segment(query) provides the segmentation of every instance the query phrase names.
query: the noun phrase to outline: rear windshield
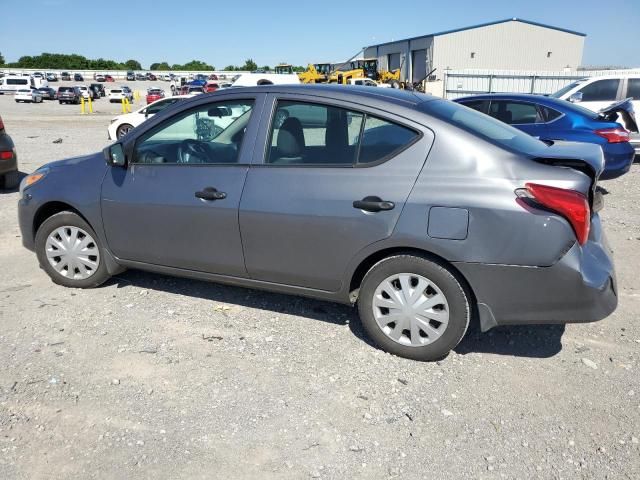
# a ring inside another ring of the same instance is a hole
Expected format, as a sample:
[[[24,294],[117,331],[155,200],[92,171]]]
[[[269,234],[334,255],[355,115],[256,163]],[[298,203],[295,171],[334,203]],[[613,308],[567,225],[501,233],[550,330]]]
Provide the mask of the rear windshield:
[[[59,87],[58,92],[68,92],[73,91],[73,88],[71,87]]]
[[[560,98],[561,97],[574,88],[582,83],[586,81],[583,79],[578,81],[573,82],[550,95],[550,97],[556,98]]]
[[[163,93],[161,92],[163,91],[159,89],[155,89],[153,90],[149,90],[148,94],[155,95]]]
[[[6,79],[6,84],[9,85],[28,85],[29,83],[28,79],[17,79],[10,78]]]
[[[521,153],[529,153],[537,151],[546,146],[546,144],[519,130],[489,116],[467,107],[450,101],[436,100],[422,103],[419,107],[425,112],[453,125],[509,150]]]
[[[122,93],[122,90],[113,89],[109,91],[112,93]]]

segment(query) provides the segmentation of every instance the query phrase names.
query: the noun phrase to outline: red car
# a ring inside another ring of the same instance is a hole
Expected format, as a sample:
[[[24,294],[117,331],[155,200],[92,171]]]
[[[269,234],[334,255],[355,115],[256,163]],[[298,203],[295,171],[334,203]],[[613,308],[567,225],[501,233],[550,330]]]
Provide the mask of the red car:
[[[158,100],[165,97],[164,91],[160,89],[149,89],[147,93],[146,100],[147,104],[149,104]]]
[[[115,81],[113,77],[110,75],[105,75],[105,77],[104,77],[106,82],[113,82]]]
[[[210,93],[215,91],[219,88],[220,88],[218,83],[212,82],[207,82],[204,87],[204,92],[206,93]]]
[[[217,75],[213,74],[209,75],[208,79],[211,80],[218,80],[218,79]]]

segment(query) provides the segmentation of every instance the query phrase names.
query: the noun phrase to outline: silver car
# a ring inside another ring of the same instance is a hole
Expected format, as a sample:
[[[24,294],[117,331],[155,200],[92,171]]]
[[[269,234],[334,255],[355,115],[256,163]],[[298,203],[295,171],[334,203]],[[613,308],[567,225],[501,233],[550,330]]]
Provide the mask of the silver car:
[[[22,181],[19,216],[24,246],[36,252],[40,264],[54,282],[68,287],[95,288],[117,272],[130,268],[270,290],[356,305],[365,331],[384,350],[405,357],[428,361],[444,357],[462,339],[471,321],[478,321],[483,331],[504,324],[586,322],[603,319],[617,307],[614,267],[598,214],[603,201],[595,186],[604,164],[601,148],[588,144],[545,144],[507,125],[461,105],[428,96],[395,90],[320,85],[316,86],[272,86],[225,90],[175,103],[98,154],[49,163]]]

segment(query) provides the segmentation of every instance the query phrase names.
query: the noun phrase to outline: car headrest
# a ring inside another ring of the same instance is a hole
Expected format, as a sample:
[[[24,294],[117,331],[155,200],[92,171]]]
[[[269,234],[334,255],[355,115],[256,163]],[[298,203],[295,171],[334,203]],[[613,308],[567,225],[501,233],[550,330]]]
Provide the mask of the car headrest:
[[[294,117],[288,117],[283,123],[279,130],[277,140],[277,147],[280,155],[286,157],[292,157],[299,156],[305,146],[305,143],[303,129],[300,120]]]

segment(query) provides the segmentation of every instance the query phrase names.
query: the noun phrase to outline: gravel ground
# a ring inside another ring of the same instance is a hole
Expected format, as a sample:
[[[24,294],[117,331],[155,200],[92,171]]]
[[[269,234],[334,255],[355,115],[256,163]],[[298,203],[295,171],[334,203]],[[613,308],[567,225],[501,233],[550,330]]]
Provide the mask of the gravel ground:
[[[242,478],[411,479],[640,479],[640,288],[636,284],[640,262],[640,164],[621,179],[602,183],[609,192],[603,217],[618,266],[620,306],[610,318],[595,324],[498,328],[485,335],[473,328],[454,353],[441,362],[426,364],[393,357],[374,348],[365,340],[354,309],[318,301],[130,271],[94,290],[71,290],[54,285],[38,267],[35,255],[22,248],[16,216],[17,192],[0,192],[0,409],[0,476],[4,479]],[[97,151],[107,144],[106,126],[120,106],[97,101],[95,116],[80,116],[79,107],[46,103],[42,105],[15,104],[10,96],[0,97],[0,112],[20,154],[21,170],[28,172],[50,160]]]

